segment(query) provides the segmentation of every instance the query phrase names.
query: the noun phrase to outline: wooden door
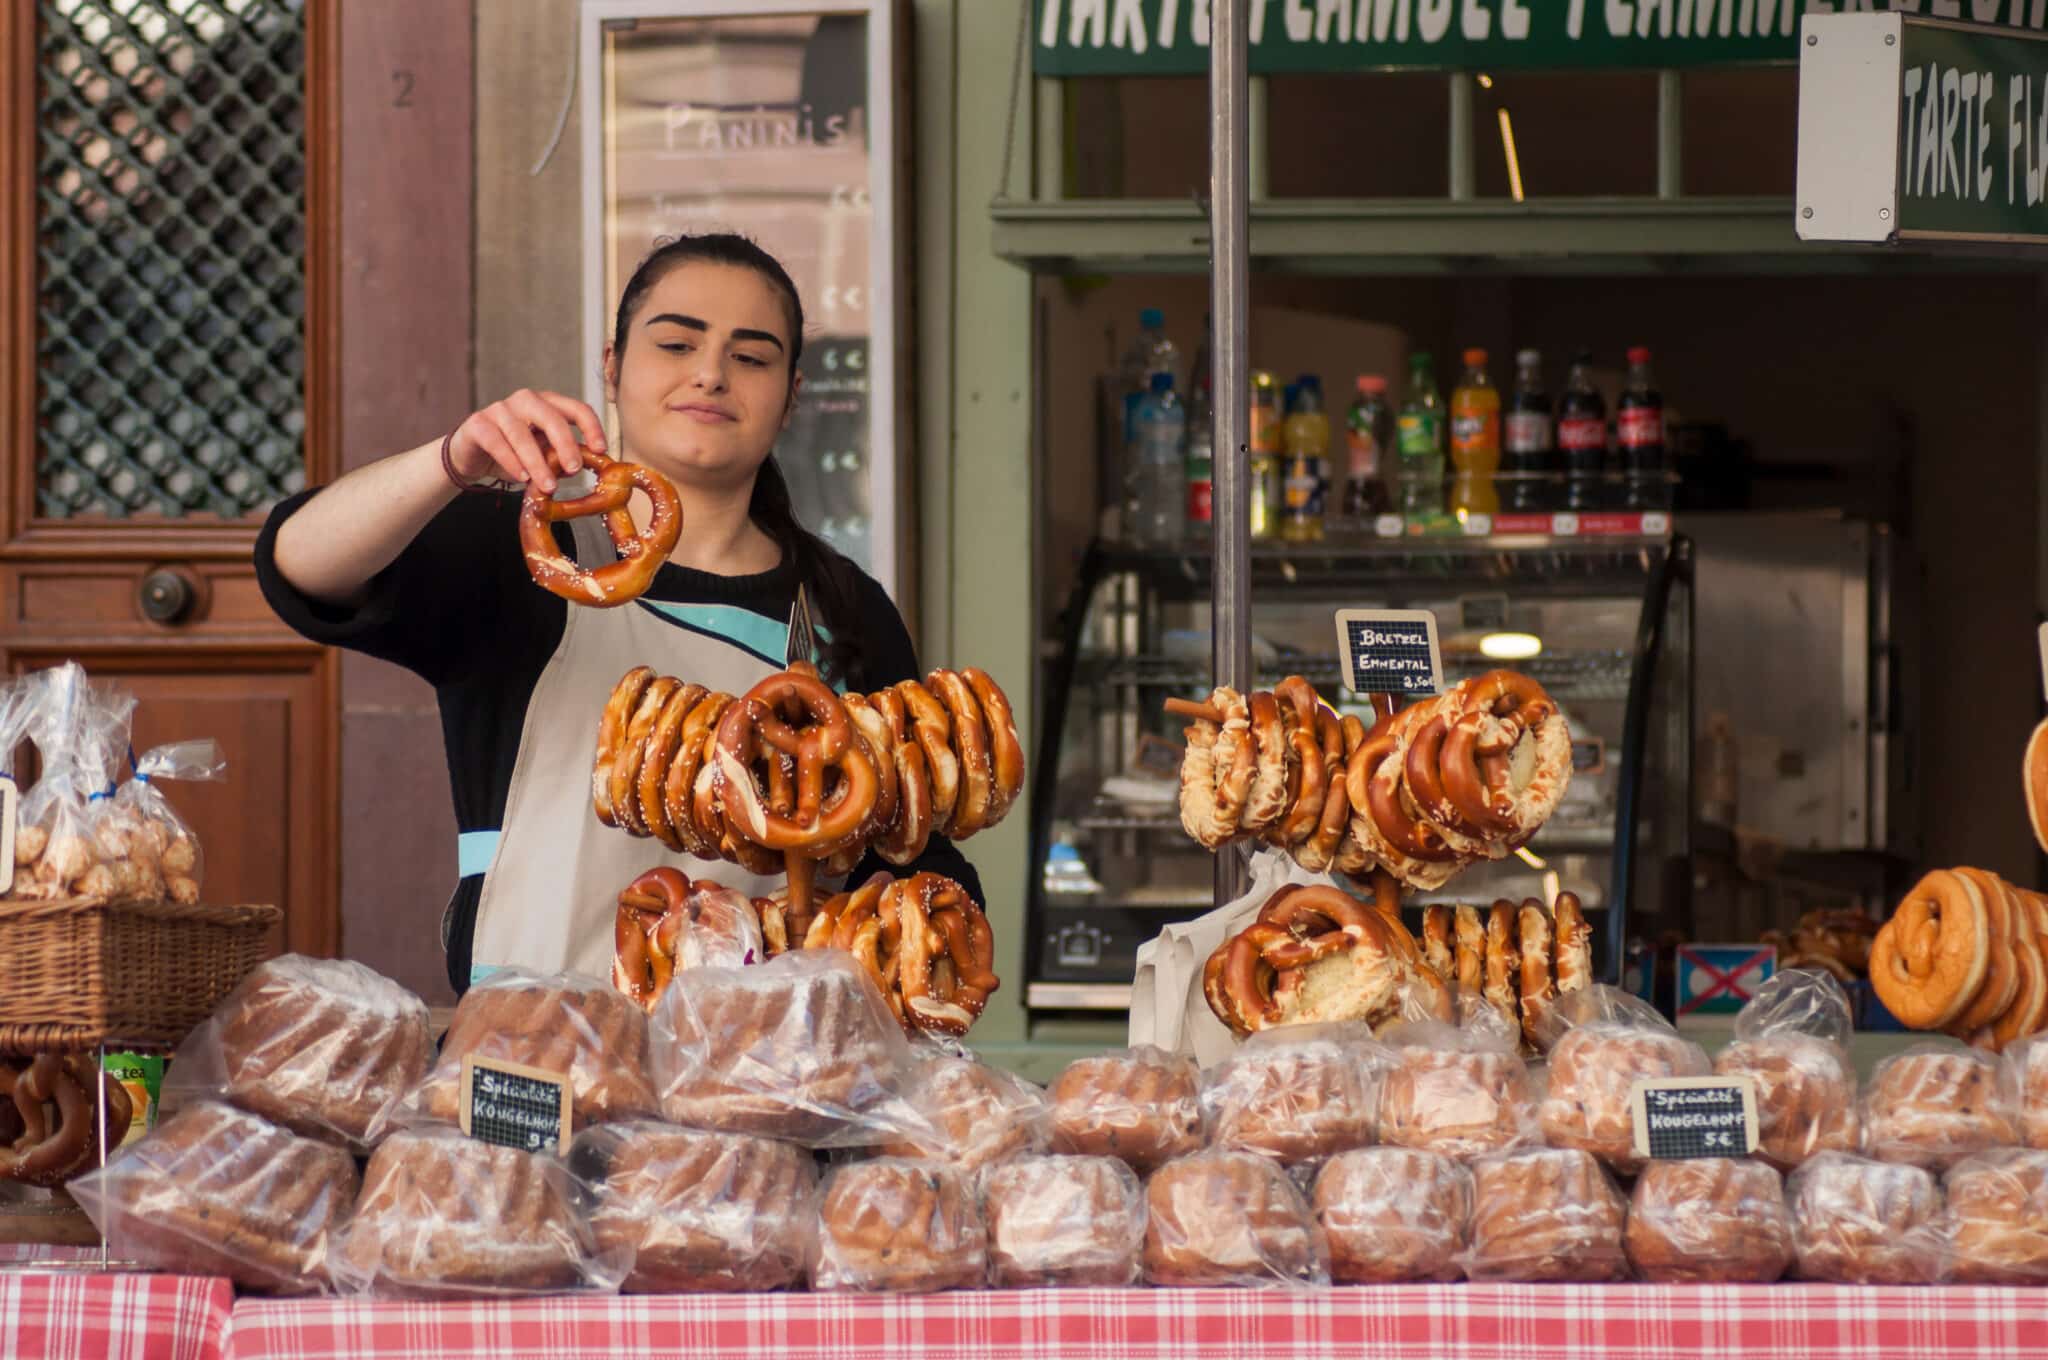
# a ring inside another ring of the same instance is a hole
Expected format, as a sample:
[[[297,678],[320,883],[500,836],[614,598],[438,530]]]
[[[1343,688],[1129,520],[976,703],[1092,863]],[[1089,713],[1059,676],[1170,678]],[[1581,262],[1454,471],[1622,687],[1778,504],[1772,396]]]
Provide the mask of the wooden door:
[[[211,735],[228,759],[225,783],[163,786],[202,838],[205,901],[279,903],[286,911],[277,946],[322,955],[337,951],[337,668],[329,653],[296,640],[266,607],[254,579],[251,550],[268,506],[333,467],[335,57],[333,0],[12,0],[0,10],[0,398],[0,669],[16,674],[70,659],[138,696],[134,747]]]

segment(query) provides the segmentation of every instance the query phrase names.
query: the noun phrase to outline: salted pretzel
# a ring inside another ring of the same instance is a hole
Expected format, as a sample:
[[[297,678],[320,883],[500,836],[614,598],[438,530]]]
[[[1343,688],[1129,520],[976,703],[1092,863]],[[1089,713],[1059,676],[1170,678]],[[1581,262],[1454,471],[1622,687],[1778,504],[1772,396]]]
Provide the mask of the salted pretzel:
[[[900,785],[894,753],[894,740],[884,716],[861,695],[848,693],[842,699],[855,730],[856,739],[861,742],[876,772],[877,794],[872,813],[873,826],[880,828],[892,826],[899,813]]]
[[[1870,978],[1883,1003],[1901,1022],[1915,1029],[1933,1029],[1948,1024],[1963,1012],[1983,982],[1989,967],[1988,913],[1975,887],[1954,872],[1937,870],[1926,875],[1905,897],[1890,920],[1881,927],[1871,946]]]
[[[964,1035],[1000,984],[993,970],[993,934],[982,910],[955,881],[933,873],[920,873],[890,889],[906,943],[898,956],[897,982],[910,1023],[929,1033]],[[911,952],[910,941],[915,920],[921,915],[937,945],[928,956]]]
[[[758,845],[773,851],[820,853],[858,831],[871,815],[878,792],[878,774],[857,742],[845,706],[816,674],[792,667],[758,683],[724,714],[716,736],[715,759],[721,803],[728,821]],[[775,811],[756,782],[751,766],[758,750],[771,751],[796,761],[795,805],[789,812]],[[778,711],[785,702],[800,710],[808,720],[800,729],[789,727]],[[826,781],[832,769],[844,777],[840,795],[828,803]]]
[[[669,849],[680,852],[686,849],[681,833],[670,818],[665,792],[666,777],[680,754],[688,717],[709,691],[695,683],[680,684],[664,703],[642,749],[634,785],[641,823]]]
[[[1023,791],[1026,763],[1010,703],[999,685],[982,669],[967,667],[958,672],[975,697],[987,728],[993,781],[988,826],[1003,818]]]
[[[898,780],[898,803],[896,819],[879,832],[875,841],[875,850],[885,861],[898,866],[909,864],[923,854],[932,832],[934,819],[932,786],[922,748],[905,740],[895,746],[892,757]]]
[[[1356,719],[1341,720],[1327,710],[1318,710],[1318,723],[1322,764],[1326,775],[1325,788],[1316,826],[1308,838],[1292,848],[1296,862],[1311,872],[1324,872],[1334,865],[1350,818],[1345,763],[1348,734],[1347,721],[1362,734],[1362,727]]]
[[[718,857],[722,824],[701,818],[695,805],[695,792],[699,774],[709,766],[708,758],[718,725],[734,697],[721,691],[704,694],[686,715],[676,754],[662,778],[663,811],[684,852],[705,860]]]
[[[1406,790],[1422,816],[1428,819],[1445,845],[1459,854],[1497,858],[1507,855],[1508,849],[1487,838],[1482,828],[1464,816],[1445,790],[1442,771],[1443,751],[1453,715],[1445,714],[1446,705],[1439,700],[1414,720],[1403,755],[1402,775]]]
[[[638,777],[648,741],[667,702],[682,686],[674,677],[656,676],[643,693],[628,723],[610,773],[610,801],[618,826],[634,836],[647,837],[651,833],[644,820],[638,798]]]
[[[990,825],[994,794],[994,770],[987,725],[971,686],[959,673],[943,669],[930,672],[925,679],[926,688],[946,706],[951,720],[953,745],[961,770],[960,792],[947,827],[947,834],[955,840],[969,837]]]
[[[56,1186],[85,1170],[99,1159],[98,1110],[91,1092],[96,1088],[106,1107],[106,1121],[110,1137],[126,1130],[132,1118],[132,1104],[124,1086],[107,1076],[90,1057],[44,1053],[19,1065],[0,1060],[0,1098],[10,1099],[24,1129],[9,1145],[0,1146],[0,1178],[43,1187]]]
[[[613,771],[625,739],[628,726],[638,707],[641,698],[656,677],[655,672],[647,666],[637,666],[630,669],[615,685],[604,707],[600,723],[592,772],[592,790],[595,815],[605,826],[618,826],[611,795]]]
[[[536,483],[527,488],[520,514],[519,533],[527,567],[536,584],[575,603],[611,608],[634,600],[645,591],[678,543],[683,520],[676,492],[667,479],[647,466],[617,461],[586,448],[580,458],[598,477],[593,491],[572,500],[556,501]],[[599,567],[585,568],[561,552],[550,527],[554,523],[597,515],[602,515],[619,560]],[[634,524],[628,504],[635,488],[647,494],[653,508],[644,534]]]
[[[1302,676],[1289,676],[1276,687],[1275,698],[1279,704],[1288,748],[1285,761],[1287,771],[1283,811],[1268,830],[1267,840],[1287,849],[1303,844],[1319,829],[1328,781],[1324,752],[1330,732],[1324,723],[1336,726],[1334,717],[1324,710],[1314,690]]]
[[[902,704],[912,731],[924,755],[932,787],[932,800],[935,834],[947,834],[959,795],[961,779],[960,761],[954,750],[952,735],[952,720],[945,705],[922,684],[914,680],[905,680],[893,687],[893,693]]]
[[[655,949],[654,935],[666,913],[679,909],[688,889],[688,880],[674,868],[659,868],[639,876],[620,896],[615,916],[615,946],[612,979],[614,988],[645,1010],[651,1011],[673,976],[673,956]]]

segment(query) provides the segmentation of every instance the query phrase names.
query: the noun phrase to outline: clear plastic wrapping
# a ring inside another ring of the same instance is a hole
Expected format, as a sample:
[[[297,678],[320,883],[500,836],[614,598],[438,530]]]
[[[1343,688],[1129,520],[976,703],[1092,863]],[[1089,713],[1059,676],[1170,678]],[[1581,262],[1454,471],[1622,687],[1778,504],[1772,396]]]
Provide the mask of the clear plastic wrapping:
[[[16,897],[54,899],[82,892],[81,882],[97,862],[92,836],[91,802],[106,780],[106,772],[93,766],[93,751],[105,743],[90,732],[97,724],[93,697],[83,667],[70,662],[25,678],[25,728],[39,755],[40,775],[20,800],[11,895]]]
[[[707,1129],[779,1138],[813,1147],[862,1147],[935,1135],[902,1094],[910,1079],[911,1049],[866,968],[843,950],[795,950],[755,967],[694,969],[679,973],[660,1001],[651,1020],[655,1076],[663,1112],[673,1122]]]
[[[1434,1022],[1401,1026],[1384,1034],[1394,1062],[1381,1087],[1378,1115],[1378,1138],[1384,1144],[1429,1151],[1462,1161],[1541,1143],[1537,1114],[1537,1087],[1519,1053],[1519,1037],[1502,1026],[1454,1027]]]
[[[1194,1060],[1148,1045],[1075,1061],[1051,1085],[1053,1151],[1080,1155],[1119,1157],[1141,1175],[1170,1160],[1198,1150],[1205,1142],[1199,1076]]]
[[[423,1080],[369,1134],[374,1141],[390,1126],[458,1125],[460,1115],[462,1063],[467,1055],[565,1074],[571,1086],[573,1128],[654,1115],[658,1106],[648,1078],[648,1017],[608,983],[573,972],[549,975],[505,967],[471,987],[461,999],[442,1044],[439,1058]]]
[[[1802,1034],[1845,1049],[1854,1034],[1853,1005],[1846,991],[1834,977],[1815,969],[1793,968],[1775,974],[1761,984],[1735,1017],[1734,1034],[1737,1042],[1792,1033]]]
[[[1756,1090],[1759,1142],[1756,1156],[1782,1171],[1790,1171],[1820,1151],[1855,1152],[1861,1144],[1857,1075],[1846,1048],[1854,1028],[1848,995],[1833,977],[1815,970],[1791,969],[1769,978],[1735,1017],[1735,1041],[1715,1055],[1714,1071],[1719,1075],[1752,1077]]]
[[[1390,1057],[1362,1023],[1341,1023],[1285,1026],[1253,1033],[1228,1059],[1203,1074],[1201,1100],[1213,1147],[1260,1153],[1290,1165],[1325,1159],[1338,1153],[1371,1145],[1382,1077]]]
[[[970,1057],[956,1057],[934,1046],[916,1045],[905,1098],[931,1131],[884,1143],[878,1150],[884,1154],[940,1161],[964,1172],[976,1172],[1016,1156],[1044,1151],[1050,1137],[1051,1107],[1045,1091],[1034,1083]]]
[[[934,1163],[902,1158],[880,1158],[836,1166],[826,1180],[812,1278],[814,1289],[874,1292],[929,1292],[982,1286],[986,1275],[986,1235],[979,1207],[964,1175]]]
[[[1462,1278],[1473,1209],[1472,1174],[1458,1162],[1433,1152],[1404,1147],[1378,1147],[1341,1153],[1324,1165],[1316,1181],[1310,1203],[1328,1246],[1331,1278],[1336,1283],[1450,1282]]]
[[[1815,1155],[1787,1178],[1787,1206],[1792,1217],[1797,1275],[1804,1280],[1841,1283],[1903,1285],[1937,1283],[1947,1275],[1948,1246],[1942,1222],[1943,1196],[1933,1176],[1921,1167],[1879,1162],[1843,1153],[1828,1152]]]
[[[1945,1177],[1946,1215],[1953,1279],[1967,1284],[2048,1285],[2048,1153],[2031,1149],[2005,1148],[1977,1154],[1951,1167]]]
[[[173,1107],[192,1100],[220,1098],[306,1136],[366,1147],[369,1132],[421,1078],[435,1054],[427,1006],[410,991],[359,963],[290,954],[265,961],[244,978],[210,1017],[193,1030],[179,1048],[165,1078],[164,1098]]]
[[[982,1182],[991,1284],[1002,1289],[1065,1286],[1122,1287],[1140,1282],[1146,1222],[1145,1192],[1135,1172],[1116,1158],[1048,1155],[1019,1157],[989,1169]]]
[[[1576,1148],[1541,1148],[1483,1157],[1473,1162],[1474,1205],[1470,1244],[1462,1265],[1472,1280],[1603,1282],[1628,1279],[1629,1265],[1624,1240],[1626,1203],[1608,1172],[1592,1154]]]
[[[1629,1257],[1641,1278],[1655,1282],[1772,1282],[1783,1276],[1794,1255],[1792,1226],[1779,1173],[1762,1162],[1716,1158],[1649,1162],[1636,1181],[1627,1217],[1626,1241]]]
[[[1637,998],[1607,986],[1594,986],[1561,998],[1551,1012],[1562,1033],[1548,1053],[1547,1091],[1539,1105],[1539,1120],[1545,1140],[1554,1147],[1588,1150],[1621,1174],[1633,1174],[1643,1163],[1633,1150],[1632,1089],[1637,1081],[1709,1075],[1713,1068],[1701,1046],[1683,1038],[1651,1008]]]
[[[2036,1035],[2023,1040],[2007,1050],[2004,1058],[2005,1072],[2005,1087],[2017,1111],[2021,1142],[2031,1148],[2048,1150],[2048,1035]]]
[[[256,1116],[216,1102],[201,1102],[182,1109],[100,1169],[70,1183],[69,1191],[108,1242],[112,1254],[177,1274],[226,1276],[244,1289],[280,1293],[331,1292],[331,1252],[357,1198],[356,1162],[340,1147],[298,1137]]]
[[[133,777],[120,786],[110,810],[103,810],[95,832],[96,843],[121,888],[133,895],[188,905],[199,902],[205,864],[198,839],[159,786],[161,781],[219,781],[227,769],[216,742],[208,738],[154,747],[136,760]]]
[[[749,1136],[686,1130],[651,1120],[592,1127],[576,1137],[569,1159],[571,1169],[591,1190],[594,1205],[588,1220],[601,1256],[629,1258],[633,1264],[621,1287],[628,1293],[771,1291],[801,1284],[815,1243],[818,1218],[818,1185],[813,1155],[792,1145]]]
[[[1303,1195],[1279,1164],[1261,1155],[1217,1149],[1197,1153],[1162,1165],[1146,1182],[1147,1216],[1144,1257],[1146,1279],[1154,1285],[1205,1287],[1292,1287],[1328,1283],[1327,1250]]]
[[[560,1160],[483,1142],[443,1127],[393,1133],[370,1156],[355,1210],[334,1264],[335,1279],[349,1292],[391,1297],[441,1298],[509,1296],[572,1290],[615,1290],[630,1264],[627,1254],[600,1252],[580,1211],[581,1189]]]
[[[1878,1063],[1865,1093],[1862,1114],[1863,1151],[1878,1160],[1919,1165],[1937,1173],[1980,1151],[2017,1144],[2019,1130],[2012,1096],[1997,1058],[1950,1039],[1919,1043]]]

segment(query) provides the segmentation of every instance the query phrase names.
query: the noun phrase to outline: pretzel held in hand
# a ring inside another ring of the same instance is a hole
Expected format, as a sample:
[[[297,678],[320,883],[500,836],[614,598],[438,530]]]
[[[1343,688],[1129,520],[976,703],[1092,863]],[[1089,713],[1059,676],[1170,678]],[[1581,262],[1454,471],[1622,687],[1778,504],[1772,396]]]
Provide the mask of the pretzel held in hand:
[[[647,466],[616,461],[587,448],[581,452],[582,461],[598,475],[594,490],[571,501],[555,501],[536,484],[528,485],[520,515],[520,538],[529,572],[538,585],[573,602],[599,607],[615,607],[635,599],[645,591],[680,539],[682,516],[676,492],[668,480]],[[553,523],[602,514],[619,560],[596,568],[585,568],[561,553],[550,528]],[[647,494],[654,507],[644,536],[634,525],[628,506],[635,488]]]

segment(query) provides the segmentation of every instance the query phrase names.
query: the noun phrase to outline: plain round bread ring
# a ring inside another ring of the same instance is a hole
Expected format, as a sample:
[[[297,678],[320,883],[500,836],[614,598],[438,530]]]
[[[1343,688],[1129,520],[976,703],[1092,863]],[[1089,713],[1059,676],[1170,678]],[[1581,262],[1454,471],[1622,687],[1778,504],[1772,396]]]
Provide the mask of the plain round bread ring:
[[[1949,871],[1936,870],[1926,875],[1909,893],[1872,941],[1870,972],[1872,983],[1888,1010],[1909,1028],[1940,1029],[1960,1015],[1981,986],[1989,967],[1988,915],[1981,897],[1968,881]]]

